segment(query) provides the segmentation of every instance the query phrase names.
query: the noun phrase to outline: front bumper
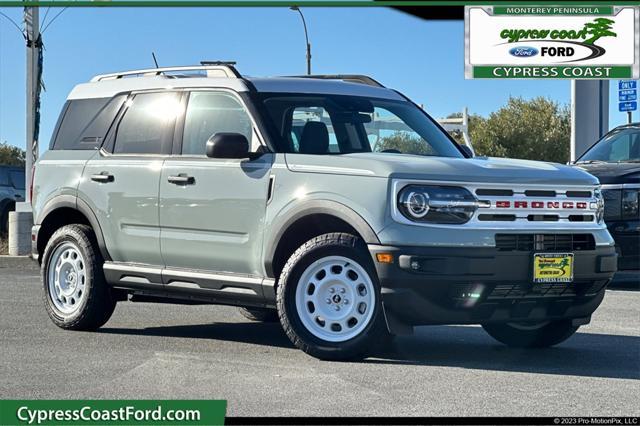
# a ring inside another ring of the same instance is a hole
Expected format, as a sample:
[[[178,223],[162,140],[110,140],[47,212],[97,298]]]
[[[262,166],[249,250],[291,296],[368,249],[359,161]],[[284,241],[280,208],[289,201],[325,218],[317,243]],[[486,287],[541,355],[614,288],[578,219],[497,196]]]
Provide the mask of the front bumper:
[[[594,250],[574,251],[574,279],[572,283],[554,283],[536,284],[532,283],[533,251],[501,251],[496,248],[406,247],[369,245],[382,289],[382,300],[389,327],[394,331],[395,326],[437,324],[476,324],[493,322],[530,321],[567,318],[587,320],[603,299],[605,288],[616,271],[617,255],[613,246],[597,246]],[[375,256],[379,253],[393,253],[393,263],[380,263]]]

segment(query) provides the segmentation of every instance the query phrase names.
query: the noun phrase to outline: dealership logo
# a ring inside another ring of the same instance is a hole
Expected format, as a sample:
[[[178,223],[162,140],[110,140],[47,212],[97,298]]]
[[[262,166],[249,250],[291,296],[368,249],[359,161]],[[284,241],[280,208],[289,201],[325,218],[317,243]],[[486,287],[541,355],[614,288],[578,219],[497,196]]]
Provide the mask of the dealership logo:
[[[604,55],[606,50],[595,42],[604,37],[618,37],[613,30],[614,20],[600,17],[590,22],[585,23],[582,29],[501,29],[499,38],[508,40],[504,44],[518,43],[524,40],[542,44],[539,48],[528,46],[521,46],[510,48],[509,52],[512,56],[525,58],[534,56],[540,53],[541,57],[564,58],[569,59],[561,62],[572,62],[593,59]],[[582,47],[581,51],[576,58],[576,47]]]

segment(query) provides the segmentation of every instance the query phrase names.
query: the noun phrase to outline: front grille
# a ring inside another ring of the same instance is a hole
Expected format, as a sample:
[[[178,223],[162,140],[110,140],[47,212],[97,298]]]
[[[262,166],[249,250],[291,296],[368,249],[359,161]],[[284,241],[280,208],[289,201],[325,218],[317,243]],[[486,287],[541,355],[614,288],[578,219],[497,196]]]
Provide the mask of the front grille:
[[[611,189],[607,190],[602,190],[604,201],[604,220],[620,220],[622,213],[621,209],[622,205],[622,190],[618,189]]]
[[[495,238],[496,246],[500,251],[573,251],[595,250],[595,241],[593,235],[589,234],[496,234]]]
[[[463,283],[451,285],[448,294],[449,299],[456,303],[467,300],[472,300],[481,302],[486,301],[514,300],[521,299],[549,298],[591,296],[595,295],[607,284],[607,280],[598,280],[596,281],[578,281],[570,283],[502,283],[482,285]]]
[[[588,296],[595,294],[600,291],[607,281],[599,280],[601,281],[589,282],[558,283],[520,284],[497,284],[487,295],[487,299],[491,300],[500,299],[508,299],[546,297],[573,296],[583,295]]]
[[[540,187],[526,187],[506,188],[502,185],[493,186],[482,184],[471,188],[480,202],[480,207],[475,218],[479,222],[536,222],[540,225],[551,225],[556,227],[577,226],[571,224],[577,222],[595,222],[596,200],[593,190],[573,189],[568,190]]]

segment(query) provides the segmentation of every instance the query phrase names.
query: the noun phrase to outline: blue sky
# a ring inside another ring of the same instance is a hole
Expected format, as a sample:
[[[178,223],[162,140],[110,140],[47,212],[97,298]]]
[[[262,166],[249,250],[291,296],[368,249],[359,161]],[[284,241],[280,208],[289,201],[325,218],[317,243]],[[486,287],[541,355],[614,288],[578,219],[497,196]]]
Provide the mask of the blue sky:
[[[94,74],[153,66],[151,51],[155,51],[161,66],[195,64],[202,60],[236,60],[242,74],[259,76],[302,74],[306,71],[304,35],[299,15],[285,8],[68,8],[44,33],[45,53],[44,78],[46,89],[42,97],[41,146],[47,146],[60,109],[68,93],[75,84],[89,80]],[[388,8],[304,8],[313,49],[313,73],[362,73],[371,75],[386,85],[400,90],[425,107],[434,117],[443,117],[467,106],[471,113],[486,115],[504,105],[509,96],[533,97],[542,95],[562,103],[570,102],[570,83],[566,81],[464,80],[463,21],[425,21]],[[24,42],[17,30],[4,18],[0,16],[0,139],[24,148],[25,132],[25,55]],[[612,82],[611,127],[625,122],[626,116],[618,112],[614,97],[618,82]],[[21,24],[22,8],[0,8],[6,14]],[[61,9],[50,9],[48,21]],[[43,7],[41,19],[47,11]]]

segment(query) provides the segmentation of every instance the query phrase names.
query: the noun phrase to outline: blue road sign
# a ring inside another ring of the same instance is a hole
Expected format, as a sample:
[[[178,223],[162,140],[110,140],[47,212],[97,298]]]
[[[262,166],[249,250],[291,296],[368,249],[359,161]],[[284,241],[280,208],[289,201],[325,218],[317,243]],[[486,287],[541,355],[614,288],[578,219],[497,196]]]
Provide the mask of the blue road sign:
[[[635,93],[631,94],[625,95],[622,94],[619,94],[619,101],[621,102],[636,101],[637,99],[637,94]]]
[[[637,82],[632,80],[630,81],[626,81],[620,80],[619,83],[619,90],[629,89],[633,89],[637,88]]]
[[[629,111],[633,111],[637,110],[637,102],[633,101],[634,102],[620,102],[619,105],[619,111],[622,112]]]

